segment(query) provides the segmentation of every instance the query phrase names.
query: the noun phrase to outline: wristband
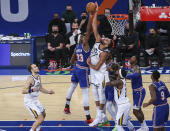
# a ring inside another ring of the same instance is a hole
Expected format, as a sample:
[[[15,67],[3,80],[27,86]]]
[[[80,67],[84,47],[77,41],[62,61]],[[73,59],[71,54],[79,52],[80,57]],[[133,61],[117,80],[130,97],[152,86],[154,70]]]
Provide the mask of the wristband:
[[[29,93],[32,93],[33,91],[33,89],[29,89]]]

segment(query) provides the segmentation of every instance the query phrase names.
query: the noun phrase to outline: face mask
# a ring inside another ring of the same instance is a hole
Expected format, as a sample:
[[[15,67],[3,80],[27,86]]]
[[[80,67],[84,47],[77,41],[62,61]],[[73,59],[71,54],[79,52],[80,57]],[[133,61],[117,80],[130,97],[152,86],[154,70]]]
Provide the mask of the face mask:
[[[86,16],[82,16],[82,19],[86,19]]]
[[[150,33],[151,36],[154,36],[154,33]]]
[[[57,31],[53,31],[54,34],[57,34],[59,32]]]
[[[73,10],[67,10],[67,12],[71,12]]]
[[[105,15],[106,17],[110,15],[109,13],[105,13]]]
[[[59,20],[59,18],[54,18],[54,20]]]
[[[72,31],[78,30],[78,28],[72,28]]]

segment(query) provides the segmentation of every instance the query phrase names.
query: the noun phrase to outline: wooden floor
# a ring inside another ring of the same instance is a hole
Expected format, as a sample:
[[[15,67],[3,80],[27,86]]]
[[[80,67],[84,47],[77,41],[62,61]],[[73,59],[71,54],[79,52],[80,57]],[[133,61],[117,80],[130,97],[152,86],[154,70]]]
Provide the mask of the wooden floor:
[[[82,104],[82,97],[81,90],[79,87],[76,89],[72,98],[71,105],[71,110],[72,114],[70,115],[65,115],[63,112],[64,107],[65,103],[65,99],[68,89],[70,85],[70,77],[72,76],[41,76],[42,78],[43,87],[49,89],[53,89],[56,93],[53,95],[40,94],[39,99],[46,109],[46,111],[47,115],[46,120],[84,120],[85,118],[83,109]],[[1,108],[0,115],[0,120],[33,120],[33,118],[29,113],[24,106],[24,96],[21,92],[26,80],[27,76],[0,76],[0,110]],[[143,75],[143,84],[146,90],[146,96],[144,102],[148,101],[150,98],[148,87],[148,86],[151,82],[150,75]],[[93,97],[92,91],[90,88],[90,111],[93,118],[95,118],[96,112],[96,110]],[[151,120],[152,118],[152,106],[148,106],[150,107],[143,109],[145,115],[145,119],[147,120]],[[162,75],[161,78],[164,82],[168,82],[166,84],[170,91],[170,76],[168,75]],[[132,93],[130,81],[129,80],[127,84],[128,92],[128,96],[130,99],[132,104]],[[131,112],[131,116],[133,120],[136,120],[133,114]],[[107,115],[110,120],[111,118],[109,114],[108,113]],[[170,102],[170,98],[168,102],[169,104]]]

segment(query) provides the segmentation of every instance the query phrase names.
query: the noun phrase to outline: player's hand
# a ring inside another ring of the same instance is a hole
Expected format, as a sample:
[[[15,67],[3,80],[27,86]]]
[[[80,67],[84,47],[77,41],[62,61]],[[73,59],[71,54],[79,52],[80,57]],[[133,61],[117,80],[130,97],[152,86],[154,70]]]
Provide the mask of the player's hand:
[[[90,65],[91,61],[91,59],[92,58],[88,57],[87,62],[88,65]]]
[[[54,94],[56,93],[52,90],[51,90],[47,93],[50,94]]]
[[[144,103],[143,106],[144,108],[150,105],[148,103]]]

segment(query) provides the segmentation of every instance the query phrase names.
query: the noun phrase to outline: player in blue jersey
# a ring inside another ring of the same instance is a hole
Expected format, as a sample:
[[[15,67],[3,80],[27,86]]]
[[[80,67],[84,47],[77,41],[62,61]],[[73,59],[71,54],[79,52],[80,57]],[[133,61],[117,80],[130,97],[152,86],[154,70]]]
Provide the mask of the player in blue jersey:
[[[151,98],[148,102],[143,104],[143,106],[144,108],[152,104],[154,105],[152,121],[153,121],[153,130],[156,131],[165,131],[165,125],[168,120],[169,112],[169,104],[167,102],[167,98],[170,97],[170,94],[165,84],[165,83],[160,80],[159,81],[160,75],[160,73],[156,70],[151,74],[152,83],[149,87]]]
[[[131,82],[133,93],[133,113],[141,124],[141,128],[137,130],[140,131],[149,131],[149,128],[148,128],[144,119],[144,115],[142,110],[141,107],[146,94],[145,89],[146,88],[143,88],[142,80],[142,76],[141,73],[140,68],[137,64],[137,60],[136,56],[132,56],[130,60],[131,68],[131,74],[128,74],[126,77],[126,78],[131,80]]]
[[[73,74],[71,78],[71,85],[68,91],[66,99],[66,103],[64,111],[67,114],[71,113],[70,112],[70,101],[73,93],[78,84],[79,83],[81,90],[82,88],[83,104],[87,120],[85,122],[88,124],[92,122],[93,122],[93,120],[90,115],[89,108],[89,83],[88,74],[89,68],[86,62],[88,58],[90,55],[90,50],[88,42],[91,32],[92,26],[91,28],[92,22],[92,16],[93,15],[89,14],[89,19],[87,27],[87,31],[85,35],[81,35],[80,41],[82,41],[76,47],[73,55],[71,60],[72,64],[76,59],[75,65],[73,69]]]
[[[114,88],[111,86],[107,86],[107,84],[105,88],[106,104],[106,108],[109,113],[115,122],[116,116],[116,109],[117,111],[116,105],[114,99]],[[110,54],[107,56],[111,57],[106,60],[107,68],[106,77],[110,77],[109,78],[110,81],[115,80],[116,80],[115,71],[119,69],[120,68],[119,64],[114,63],[112,58]],[[113,110],[112,108],[113,106],[115,111],[113,111]]]

